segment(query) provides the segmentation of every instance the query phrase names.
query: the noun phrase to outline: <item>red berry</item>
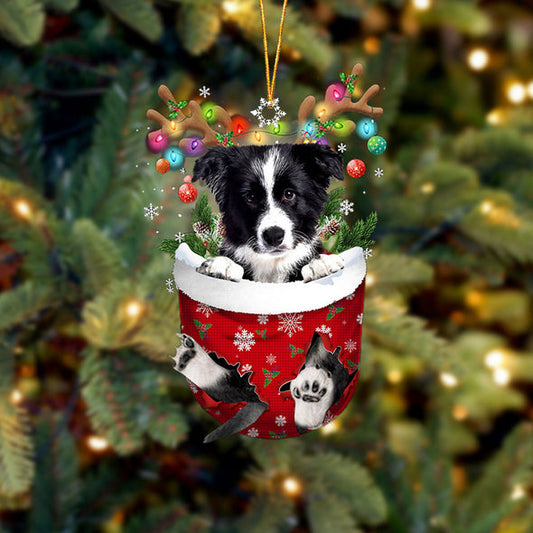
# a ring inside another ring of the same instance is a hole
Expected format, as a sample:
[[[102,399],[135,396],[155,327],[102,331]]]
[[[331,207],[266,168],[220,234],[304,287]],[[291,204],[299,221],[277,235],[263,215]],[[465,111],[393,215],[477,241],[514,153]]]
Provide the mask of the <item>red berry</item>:
[[[189,183],[185,183],[181,185],[178,191],[178,195],[181,201],[185,203],[190,203],[196,200],[197,196],[197,190],[195,186]]]
[[[366,165],[362,160],[358,159],[352,159],[347,165],[346,170],[349,175],[354,178],[359,178],[363,176],[366,170]]]
[[[188,175],[187,174],[184,178],[184,182],[187,183],[191,183],[192,181],[192,176]]]

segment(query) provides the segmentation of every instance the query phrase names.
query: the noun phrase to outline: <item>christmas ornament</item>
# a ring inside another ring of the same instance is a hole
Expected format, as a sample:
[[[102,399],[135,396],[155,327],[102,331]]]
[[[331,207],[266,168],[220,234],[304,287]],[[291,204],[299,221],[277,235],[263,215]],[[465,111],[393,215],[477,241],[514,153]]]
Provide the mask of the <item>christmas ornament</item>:
[[[156,169],[159,173],[163,174],[169,171],[171,167],[170,163],[167,159],[163,158],[161,158],[157,160],[156,165]]]
[[[179,148],[174,146],[175,147],[170,147],[165,150],[162,156],[169,161],[170,169],[175,170],[179,169],[183,166],[184,160],[184,156],[182,152]]]
[[[352,159],[347,165],[346,170],[349,175],[354,178],[359,178],[363,176],[366,170],[366,165],[362,160],[358,159]]]
[[[185,176],[184,181],[185,183],[180,186],[178,190],[178,195],[180,200],[185,203],[190,203],[196,200],[198,192],[195,186],[191,182],[193,177],[189,176]]]
[[[153,153],[158,154],[167,148],[168,144],[167,138],[163,135],[162,130],[157,130],[148,133],[146,139],[146,144],[148,149]]]
[[[380,136],[373,136],[368,140],[367,145],[369,152],[375,155],[380,155],[386,150],[387,144],[384,138]]]
[[[371,118],[367,117],[359,120],[356,125],[356,134],[361,138],[365,140],[369,139],[377,134],[378,130],[377,122]]]

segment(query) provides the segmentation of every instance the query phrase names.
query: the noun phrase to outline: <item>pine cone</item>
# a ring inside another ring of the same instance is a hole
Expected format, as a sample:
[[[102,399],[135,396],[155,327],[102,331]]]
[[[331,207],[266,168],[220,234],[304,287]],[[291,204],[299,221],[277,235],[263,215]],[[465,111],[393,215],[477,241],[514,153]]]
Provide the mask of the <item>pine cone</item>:
[[[217,220],[216,229],[216,233],[221,237],[225,237],[226,233],[226,229],[222,221],[222,216],[219,216]]]
[[[335,235],[338,231],[340,226],[340,221],[334,217],[332,220],[326,219],[324,224],[318,228],[318,236],[321,238],[328,238]]]
[[[208,224],[200,221],[193,224],[193,229],[196,234],[200,237],[202,238],[208,235],[210,231],[210,228]]]

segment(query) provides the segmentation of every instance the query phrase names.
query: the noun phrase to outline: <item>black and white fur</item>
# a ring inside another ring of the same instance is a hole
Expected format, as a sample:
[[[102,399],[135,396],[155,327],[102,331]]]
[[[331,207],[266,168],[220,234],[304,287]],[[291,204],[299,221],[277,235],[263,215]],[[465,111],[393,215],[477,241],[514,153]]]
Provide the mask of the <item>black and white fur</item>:
[[[176,355],[172,358],[175,362],[174,369],[181,373],[197,386],[205,392],[214,400],[228,403],[247,402],[234,416],[205,437],[204,444],[241,431],[255,422],[269,406],[259,398],[256,392],[256,387],[249,382],[252,372],[240,375],[237,369],[239,365],[230,365],[224,358],[220,358],[213,352],[209,354],[199,346],[193,338],[185,334],[180,334],[182,345],[176,349]]]
[[[339,359],[341,347],[337,347],[334,352],[330,352],[325,348],[321,336],[315,332],[305,358],[305,362],[295,379],[285,383],[280,387],[280,391],[290,391],[295,403],[294,421],[297,429],[301,434],[308,430],[316,429],[322,426],[328,409],[339,400],[348,386],[356,376],[357,372],[350,373]]]
[[[202,179],[211,188],[222,214],[226,235],[218,257],[208,259],[196,270],[210,276],[239,281],[243,278],[261,282],[279,283],[298,280],[311,281],[344,268],[340,256],[322,254],[323,249],[316,231],[316,225],[327,198],[327,190],[331,178],[343,179],[343,158],[327,146],[315,144],[279,144],[265,146],[213,147],[195,163],[193,180]]]

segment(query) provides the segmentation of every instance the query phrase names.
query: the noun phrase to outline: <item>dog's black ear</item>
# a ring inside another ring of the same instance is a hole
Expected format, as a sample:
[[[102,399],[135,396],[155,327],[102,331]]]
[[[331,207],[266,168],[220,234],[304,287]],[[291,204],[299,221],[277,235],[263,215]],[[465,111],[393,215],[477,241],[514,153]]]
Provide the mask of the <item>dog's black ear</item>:
[[[286,382],[280,386],[279,391],[282,392],[286,391],[290,391],[291,382],[293,381],[289,381],[287,382]]]
[[[325,347],[322,338],[319,333],[315,331],[312,338],[308,351],[308,353],[312,353],[316,350],[323,349],[325,350]]]
[[[192,181],[203,180],[213,193],[219,206],[224,202],[223,193],[224,189],[223,185],[225,177],[225,171],[228,165],[228,148],[221,146],[217,146],[211,148],[201,157],[195,162]]]
[[[340,180],[344,180],[343,167],[343,157],[338,153],[332,150],[329,146],[316,144],[299,144],[293,146],[293,152],[298,159],[303,163],[309,175],[326,188],[329,186],[330,179],[333,178]]]

